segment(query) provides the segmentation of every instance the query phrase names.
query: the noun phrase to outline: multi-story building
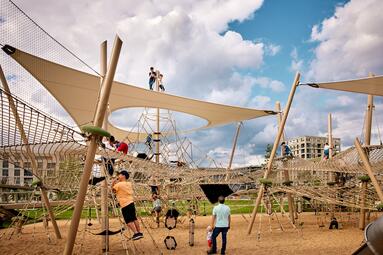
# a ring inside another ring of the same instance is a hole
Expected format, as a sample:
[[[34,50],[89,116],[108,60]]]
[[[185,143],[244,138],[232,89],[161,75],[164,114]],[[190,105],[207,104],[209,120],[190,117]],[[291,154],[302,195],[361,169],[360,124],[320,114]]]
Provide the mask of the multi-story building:
[[[306,136],[299,137],[293,138],[287,141],[288,144],[294,156],[303,158],[308,159],[314,158],[323,157],[325,143],[328,142],[328,137]],[[333,153],[339,153],[341,150],[340,138],[333,138]]]
[[[0,160],[0,178],[1,184],[14,185],[19,185],[23,186],[32,184],[33,178],[31,171],[25,170],[26,169],[30,169],[30,162],[25,162],[23,166],[19,163],[12,164],[7,160]]]
[[[31,191],[22,187],[30,187],[33,181],[33,176],[31,168],[31,162],[21,160],[17,162],[11,163],[6,159],[0,160],[0,203],[6,203],[10,201],[16,202],[26,200],[28,199],[27,193],[28,195]],[[49,157],[36,157],[37,162],[39,171],[42,177],[47,178],[57,178],[58,168],[59,170],[59,165]]]

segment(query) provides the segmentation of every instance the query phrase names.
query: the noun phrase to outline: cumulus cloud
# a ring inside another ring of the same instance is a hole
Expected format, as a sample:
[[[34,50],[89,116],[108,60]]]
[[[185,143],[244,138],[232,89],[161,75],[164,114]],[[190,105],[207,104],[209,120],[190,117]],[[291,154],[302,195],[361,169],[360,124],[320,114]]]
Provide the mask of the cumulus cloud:
[[[336,6],[333,16],[323,20],[320,24],[313,26],[310,38],[313,48],[313,59],[309,63],[308,70],[303,70],[302,81],[322,81],[352,79],[367,76],[370,71],[380,75],[383,65],[383,57],[381,49],[383,45],[383,33],[379,25],[383,22],[381,14],[383,6],[382,1],[366,0],[368,1],[352,0],[343,6]],[[323,90],[300,86],[297,90],[285,129],[287,138],[291,138],[296,136],[311,135],[327,136],[327,121],[328,113],[332,113],[333,123],[333,136],[341,138],[343,149],[353,145],[355,137],[363,138],[363,131],[367,99],[366,95],[357,94],[327,90]],[[294,48],[291,53],[292,61],[290,67],[291,71],[302,70],[302,66],[306,62],[299,58],[298,50]],[[373,130],[373,143],[379,143],[378,125],[383,116],[381,111],[375,110]],[[375,97],[376,110],[382,103],[382,98]],[[267,129],[262,132],[267,138]],[[269,128],[273,127],[270,123]]]
[[[378,0],[353,0],[342,6],[337,7],[333,16],[324,20],[319,24],[312,27],[311,40],[320,44],[314,49],[315,57],[311,64],[308,78],[314,79],[318,81],[322,81],[363,77],[367,76],[369,72],[374,72],[381,75],[383,68],[383,50],[383,31],[381,27],[383,23],[383,2]]]
[[[273,91],[274,92],[281,92],[285,90],[285,85],[280,81],[271,79],[267,77],[259,77],[254,79],[254,83],[257,85],[258,85],[263,88],[267,88]]]

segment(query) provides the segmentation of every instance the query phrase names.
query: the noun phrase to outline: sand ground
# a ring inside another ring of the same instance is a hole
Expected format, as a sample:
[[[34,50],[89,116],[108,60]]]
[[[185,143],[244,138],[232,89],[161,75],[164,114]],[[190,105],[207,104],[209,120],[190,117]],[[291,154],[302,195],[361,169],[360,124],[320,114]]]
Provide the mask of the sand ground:
[[[247,227],[250,219],[250,215],[232,215],[232,226],[228,234],[228,241],[227,254],[238,254],[242,255],[253,254],[350,254],[357,249],[363,240],[363,232],[356,227],[356,214],[343,214],[340,218],[342,229],[329,231],[327,219],[324,227],[319,227],[321,219],[312,213],[300,214],[301,227],[294,229],[286,216],[278,214],[278,218],[284,230],[282,231],[276,217],[270,217],[266,215],[257,216],[251,236],[247,234]],[[155,224],[151,219],[145,217],[144,222],[148,229],[142,229],[145,236],[142,240],[125,242],[136,254],[183,254],[206,254],[207,247],[206,234],[206,226],[212,221],[210,216],[200,216],[196,218],[194,247],[189,246],[189,229],[188,220],[184,217],[184,222],[177,225],[177,229],[169,230],[161,224],[160,228],[154,228]],[[0,254],[59,254],[63,251],[69,226],[69,221],[58,221],[63,236],[62,240],[56,240],[52,227],[49,226],[49,234],[51,241],[48,241],[48,235],[42,223],[24,226],[21,235],[13,235],[8,241],[9,229],[0,231],[2,235],[0,242]],[[102,244],[101,237],[90,233],[99,231],[100,226],[96,220],[91,221],[95,223],[85,231],[85,219],[80,222],[80,230],[77,235],[75,250],[75,254],[101,254]],[[126,254],[120,234],[110,236],[110,254]],[[169,235],[174,236],[177,242],[177,248],[173,251],[167,250],[164,244],[164,238]],[[117,219],[111,219],[110,229],[115,230],[119,225]],[[158,248],[156,248],[150,236],[152,236]],[[220,248],[220,236],[218,244]],[[374,215],[372,220],[378,216]]]

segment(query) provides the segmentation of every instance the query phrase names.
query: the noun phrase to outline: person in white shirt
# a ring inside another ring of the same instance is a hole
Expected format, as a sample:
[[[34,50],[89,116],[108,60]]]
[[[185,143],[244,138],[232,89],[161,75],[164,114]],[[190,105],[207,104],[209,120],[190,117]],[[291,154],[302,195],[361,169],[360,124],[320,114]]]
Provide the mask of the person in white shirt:
[[[211,226],[213,227],[212,240],[212,248],[206,253],[209,254],[216,254],[217,252],[217,242],[216,240],[219,234],[222,233],[222,243],[221,254],[225,254],[226,250],[227,237],[227,233],[230,228],[231,219],[230,214],[230,207],[224,204],[225,200],[225,196],[219,196],[218,201],[220,203],[213,208],[212,218],[212,222]]]

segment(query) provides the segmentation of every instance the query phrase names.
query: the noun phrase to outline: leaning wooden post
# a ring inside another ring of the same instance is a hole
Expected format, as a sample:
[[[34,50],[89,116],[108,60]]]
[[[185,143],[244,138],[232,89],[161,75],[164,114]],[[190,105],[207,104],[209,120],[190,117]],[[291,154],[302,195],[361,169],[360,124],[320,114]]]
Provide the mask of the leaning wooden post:
[[[371,138],[371,129],[372,123],[373,107],[373,97],[372,95],[368,95],[366,118],[365,127],[366,127],[364,135],[364,145],[368,146],[369,144],[370,146]],[[366,221],[365,198],[367,186],[367,182],[366,181],[362,181],[362,185],[360,206],[359,223],[359,227],[362,231],[365,227]],[[371,77],[373,76],[370,72],[369,76]]]
[[[289,112],[292,102],[296,89],[299,84],[300,74],[297,72],[294,80],[284,112],[278,131],[277,137],[275,139],[273,147],[266,170],[264,174],[264,178],[268,177],[271,171],[274,158],[276,154],[279,144],[284,128]],[[256,200],[254,209],[253,209],[251,221],[249,226],[248,227],[248,234],[251,234],[252,228],[255,221],[256,214],[265,190],[264,184],[261,184],[257,195],[257,199]]]
[[[374,174],[367,155],[363,148],[362,147],[358,138],[356,138],[354,143],[359,155],[363,162],[365,169],[367,172],[368,176],[369,176],[374,187],[376,192],[377,192],[378,196],[382,203],[383,203],[383,193],[377,180]]]
[[[289,215],[291,220],[293,224],[295,224],[294,209],[294,198],[293,198],[291,193],[287,192],[288,204]],[[279,101],[277,101],[275,107],[277,113],[278,111],[277,119],[278,117],[278,125],[279,127],[282,120],[282,117],[281,106]],[[288,170],[283,170],[283,178],[285,185],[290,185],[289,172]],[[281,140],[284,141],[285,141],[285,137],[283,132],[282,131]]]
[[[90,176],[97,147],[97,143],[99,138],[100,137],[92,135],[89,143],[84,167],[84,171],[80,182],[80,186],[75,205],[67,240],[64,252],[65,255],[70,255],[72,254],[77,232],[85,197],[86,195],[88,183]],[[107,107],[107,102],[108,102],[117,65],[122,44],[121,39],[116,35],[108,69],[105,77],[102,83],[100,97],[97,106],[94,119],[94,125],[98,127],[102,126],[103,121]]]
[[[236,132],[234,138],[232,149],[228,166],[226,170],[226,181],[227,181],[229,176],[229,172],[231,168],[235,151],[238,138],[240,131],[240,129],[243,123],[242,122],[238,122]]]
[[[37,169],[38,169],[36,160],[34,155],[29,145],[29,141],[24,129],[23,125],[20,119],[15,103],[13,99],[7,82],[1,66],[0,67],[0,79],[7,96],[9,103],[11,109],[18,129],[21,137],[25,146],[28,156],[31,161],[31,165],[32,171],[35,176],[38,176]],[[46,190],[43,185],[40,188],[43,200],[45,204],[54,229],[55,233],[57,239],[62,239],[61,234],[59,229],[51,206],[47,194]]]
[[[108,233],[109,226],[108,207],[108,184],[106,178],[101,184],[101,219],[102,231],[105,231],[105,233]],[[100,46],[100,83],[102,86],[102,82],[106,74],[107,70],[107,41],[104,41]],[[103,252],[109,252],[109,236],[110,235],[106,234],[101,236],[102,240],[102,247]],[[107,121],[108,114],[106,109],[102,128],[107,131],[107,127],[108,119]],[[107,171],[105,165],[106,164],[102,164],[102,168],[105,175],[107,175]]]
[[[361,205],[360,210],[359,225],[359,229],[363,230],[365,227],[365,219],[366,221],[365,212],[365,201],[366,197],[367,183],[369,181],[365,180],[362,180],[362,185],[360,197],[360,203]]]

